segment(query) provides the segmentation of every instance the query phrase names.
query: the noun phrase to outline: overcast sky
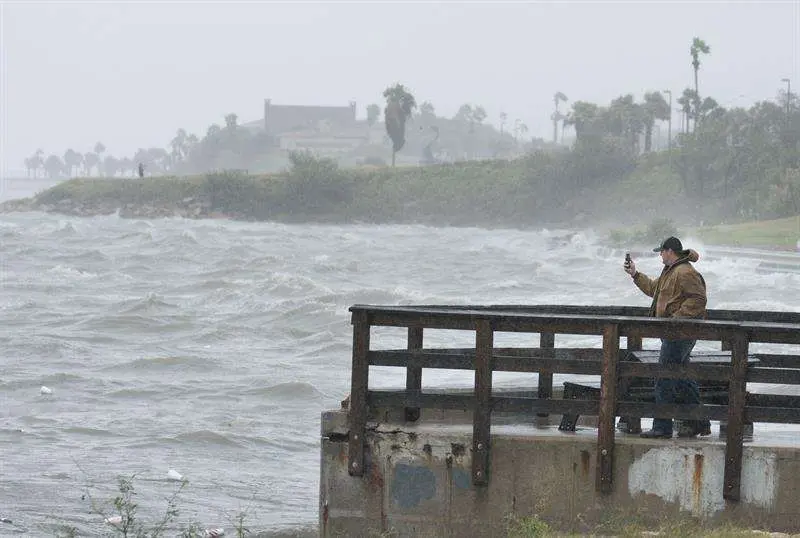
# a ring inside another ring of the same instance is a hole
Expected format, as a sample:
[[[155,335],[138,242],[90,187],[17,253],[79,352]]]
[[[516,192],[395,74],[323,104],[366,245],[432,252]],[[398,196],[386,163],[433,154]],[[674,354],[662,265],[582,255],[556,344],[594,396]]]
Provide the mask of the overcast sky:
[[[549,137],[553,92],[562,91],[571,99],[604,103],[621,94],[670,89],[677,95],[693,81],[688,47],[694,35],[705,39],[712,53],[701,61],[700,90],[727,106],[774,98],[788,76],[800,91],[800,3],[641,2],[465,3],[448,2],[290,3],[167,3],[33,3],[0,2],[2,169],[20,170],[23,159],[39,148],[62,156],[67,147],[86,153],[100,140],[117,156],[133,153],[138,147],[166,146],[180,126],[202,137],[208,125],[234,111],[243,123],[262,118],[264,97],[276,104],[313,104],[344,105],[355,99],[361,116],[367,104],[380,101],[383,88],[398,81],[410,88],[420,102],[430,99],[439,114],[451,116],[463,102],[483,105],[494,123],[502,110],[526,122],[532,135]]]

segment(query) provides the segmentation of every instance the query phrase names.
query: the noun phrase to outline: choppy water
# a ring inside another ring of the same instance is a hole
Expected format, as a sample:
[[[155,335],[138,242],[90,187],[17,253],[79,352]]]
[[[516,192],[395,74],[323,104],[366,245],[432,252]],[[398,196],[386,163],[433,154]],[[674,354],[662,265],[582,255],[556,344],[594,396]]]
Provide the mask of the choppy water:
[[[87,534],[98,534],[104,526],[90,504],[114,497],[116,476],[135,474],[140,511],[147,518],[162,510],[175,484],[166,480],[168,470],[175,469],[190,481],[179,497],[179,525],[196,521],[207,527],[226,527],[242,511],[248,528],[275,532],[314,527],[318,517],[320,411],[336,407],[349,390],[351,330],[347,308],[353,304],[464,304],[533,303],[649,305],[621,269],[621,253],[601,246],[601,238],[589,229],[564,239],[558,230],[522,231],[391,226],[328,226],[181,220],[127,220],[116,217],[79,218],[30,213],[0,215],[0,515],[15,522],[0,527],[0,533],[52,536],[59,524],[74,525]],[[698,263],[708,283],[710,307],[796,311],[800,302],[800,274],[759,274],[756,261],[722,258]],[[439,372],[425,377],[425,385],[471,386],[469,373]],[[378,369],[370,378],[374,386],[402,386],[405,378],[395,369]],[[404,332],[382,329],[373,336],[376,347],[404,347]],[[44,184],[13,181],[4,184],[3,199],[27,195]],[[472,345],[463,335],[441,331],[425,344]],[[494,382],[501,386],[535,381],[516,374],[503,374]],[[660,269],[656,256],[638,261],[639,269],[652,274]],[[522,345],[524,335],[499,339],[498,344]],[[593,345],[598,339],[574,337],[576,343]],[[40,394],[41,386],[52,388],[52,394]]]

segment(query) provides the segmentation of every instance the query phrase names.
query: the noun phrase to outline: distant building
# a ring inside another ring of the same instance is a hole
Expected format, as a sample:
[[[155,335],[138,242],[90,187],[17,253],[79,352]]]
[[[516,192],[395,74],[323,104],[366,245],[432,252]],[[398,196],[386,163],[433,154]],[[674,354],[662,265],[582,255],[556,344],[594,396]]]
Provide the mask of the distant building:
[[[274,138],[276,146],[285,151],[300,150],[308,150],[322,156],[338,156],[352,151],[364,145],[383,142],[383,127],[375,125],[371,129],[366,121],[357,119],[356,102],[350,102],[348,106],[273,105],[270,99],[264,99],[264,119],[246,123],[241,126],[253,132],[266,132]]]
[[[263,130],[273,136],[277,136],[290,131],[297,131],[316,127],[323,123],[328,124],[333,129],[352,126],[357,123],[356,114],[356,103],[351,101],[348,106],[285,105],[275,105],[271,103],[271,99],[265,99],[263,119],[247,123],[242,126],[251,130]]]

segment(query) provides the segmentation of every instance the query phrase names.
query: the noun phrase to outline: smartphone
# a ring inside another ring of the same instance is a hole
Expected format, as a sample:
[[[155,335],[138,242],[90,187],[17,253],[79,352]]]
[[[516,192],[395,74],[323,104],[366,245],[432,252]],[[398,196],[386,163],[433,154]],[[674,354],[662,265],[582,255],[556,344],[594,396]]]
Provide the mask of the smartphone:
[[[625,268],[630,267],[631,262],[632,260],[629,252],[627,252],[625,256]]]

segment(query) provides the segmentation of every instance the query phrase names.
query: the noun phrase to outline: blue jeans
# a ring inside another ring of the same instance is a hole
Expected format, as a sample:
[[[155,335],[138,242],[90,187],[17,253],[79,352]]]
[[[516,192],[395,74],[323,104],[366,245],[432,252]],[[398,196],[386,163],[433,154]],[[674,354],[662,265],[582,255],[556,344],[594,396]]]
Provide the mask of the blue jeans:
[[[656,379],[655,386],[655,403],[700,404],[699,387],[697,381],[685,379]],[[659,360],[660,365],[685,365],[689,363],[690,354],[696,342],[695,340],[670,340],[662,339]],[[673,419],[655,418],[653,422],[653,430],[670,434],[673,430]]]

